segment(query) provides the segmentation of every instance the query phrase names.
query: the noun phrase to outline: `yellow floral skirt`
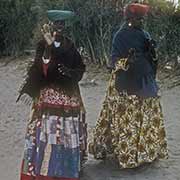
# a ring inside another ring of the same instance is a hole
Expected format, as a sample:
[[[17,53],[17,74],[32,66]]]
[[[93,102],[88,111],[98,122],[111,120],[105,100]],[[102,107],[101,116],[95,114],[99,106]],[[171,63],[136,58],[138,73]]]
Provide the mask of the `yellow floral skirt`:
[[[109,155],[114,157],[119,162],[120,168],[133,168],[138,166],[144,163],[149,163],[157,159],[166,158],[168,157],[167,143],[162,111],[159,97],[143,99],[133,95],[129,96],[126,94],[118,94],[115,88],[115,80],[114,74],[112,74],[108,87],[102,109],[100,115],[93,133],[93,141],[89,145],[89,152],[94,155],[95,159],[105,159]]]

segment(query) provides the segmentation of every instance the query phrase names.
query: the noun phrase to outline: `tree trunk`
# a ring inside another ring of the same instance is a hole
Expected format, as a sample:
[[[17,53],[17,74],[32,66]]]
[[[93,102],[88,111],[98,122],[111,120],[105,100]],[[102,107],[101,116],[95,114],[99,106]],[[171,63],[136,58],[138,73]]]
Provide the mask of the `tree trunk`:
[[[91,41],[87,35],[88,44],[90,52],[90,54],[92,62],[95,62],[95,58],[96,60],[95,55],[92,43],[91,42]]]

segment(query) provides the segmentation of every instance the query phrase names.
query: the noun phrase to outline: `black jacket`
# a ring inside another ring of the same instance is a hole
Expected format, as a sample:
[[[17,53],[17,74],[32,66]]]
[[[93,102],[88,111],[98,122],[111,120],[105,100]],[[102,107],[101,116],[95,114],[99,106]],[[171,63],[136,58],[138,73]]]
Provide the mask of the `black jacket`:
[[[60,47],[56,48],[53,43],[51,46],[48,46],[45,40],[41,40],[37,45],[36,54],[34,62],[30,67],[27,74],[27,77],[24,82],[20,91],[20,96],[25,93],[34,98],[38,96],[41,89],[50,85],[53,84],[57,86],[67,93],[69,95],[78,93],[79,95],[79,88],[78,83],[81,79],[85,70],[85,66],[79,53],[75,47],[71,40],[63,36],[60,40],[61,44]],[[42,58],[43,56],[47,58],[49,56],[51,60],[47,71],[47,76],[44,75],[43,70],[43,62]],[[69,74],[68,76],[64,75],[61,74],[58,70],[58,66],[59,64],[63,64],[68,70]]]

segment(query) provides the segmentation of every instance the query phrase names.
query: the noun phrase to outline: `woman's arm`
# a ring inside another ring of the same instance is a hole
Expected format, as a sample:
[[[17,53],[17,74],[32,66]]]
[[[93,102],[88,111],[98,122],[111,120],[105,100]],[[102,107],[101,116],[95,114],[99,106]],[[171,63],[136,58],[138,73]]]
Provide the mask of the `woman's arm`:
[[[75,47],[72,47],[69,53],[71,53],[71,57],[73,62],[72,65],[72,67],[70,68],[65,67],[63,64],[59,64],[58,67],[59,73],[63,75],[64,76],[68,77],[70,79],[74,82],[79,82],[82,78],[83,75],[85,71],[85,64],[84,64],[80,54],[79,53]]]
[[[37,44],[36,53],[35,57],[34,62],[30,62],[27,69],[27,73],[21,86],[19,91],[19,95],[17,99],[17,103],[18,102],[22,95],[25,94],[29,95],[31,98],[35,98],[38,95],[40,88],[42,80],[41,64],[41,60],[44,52],[45,45],[43,41],[43,40]]]
[[[84,63],[83,62],[82,58],[78,51],[76,50],[78,49],[74,49],[74,63],[73,67],[70,71],[71,76],[74,81],[80,81],[82,78],[86,68]]]
[[[115,35],[112,42],[112,47],[111,54],[110,65],[114,70],[116,62],[121,58],[123,58],[123,52],[125,51],[123,47],[123,43],[121,37],[121,33],[119,30]]]

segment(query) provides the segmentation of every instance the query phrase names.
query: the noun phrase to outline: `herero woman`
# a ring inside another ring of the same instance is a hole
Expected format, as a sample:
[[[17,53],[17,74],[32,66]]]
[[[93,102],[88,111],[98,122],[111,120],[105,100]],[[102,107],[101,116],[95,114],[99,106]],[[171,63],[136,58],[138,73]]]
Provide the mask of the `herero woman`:
[[[157,63],[155,58],[155,43],[147,32],[142,29],[144,17],[149,12],[149,6],[137,3],[133,3],[126,6],[124,13],[125,18],[125,22],[118,32],[115,34],[112,45],[112,55],[111,62],[112,74],[103,106],[94,131],[94,137],[93,141],[90,145],[90,152],[94,154],[95,158],[99,159],[103,159],[112,154],[118,162],[121,168],[133,168],[145,163],[149,163],[161,158],[168,158],[166,136],[162,111],[160,102],[160,98],[158,95],[158,89],[155,78],[156,72],[156,67]]]
[[[64,29],[66,21],[74,17],[74,13],[70,11],[50,10],[48,13],[48,17],[51,22],[51,25],[45,24],[42,29],[43,39],[38,43],[34,62],[28,71],[28,75],[24,84],[20,92],[20,95],[25,94],[29,95],[33,100],[32,115],[28,122],[27,132],[25,139],[25,146],[24,155],[21,172],[21,180],[78,180],[80,171],[81,165],[86,153],[86,127],[84,109],[78,84],[82,77],[85,70],[85,66],[82,61],[81,57],[74,44],[68,37],[64,36]]]

